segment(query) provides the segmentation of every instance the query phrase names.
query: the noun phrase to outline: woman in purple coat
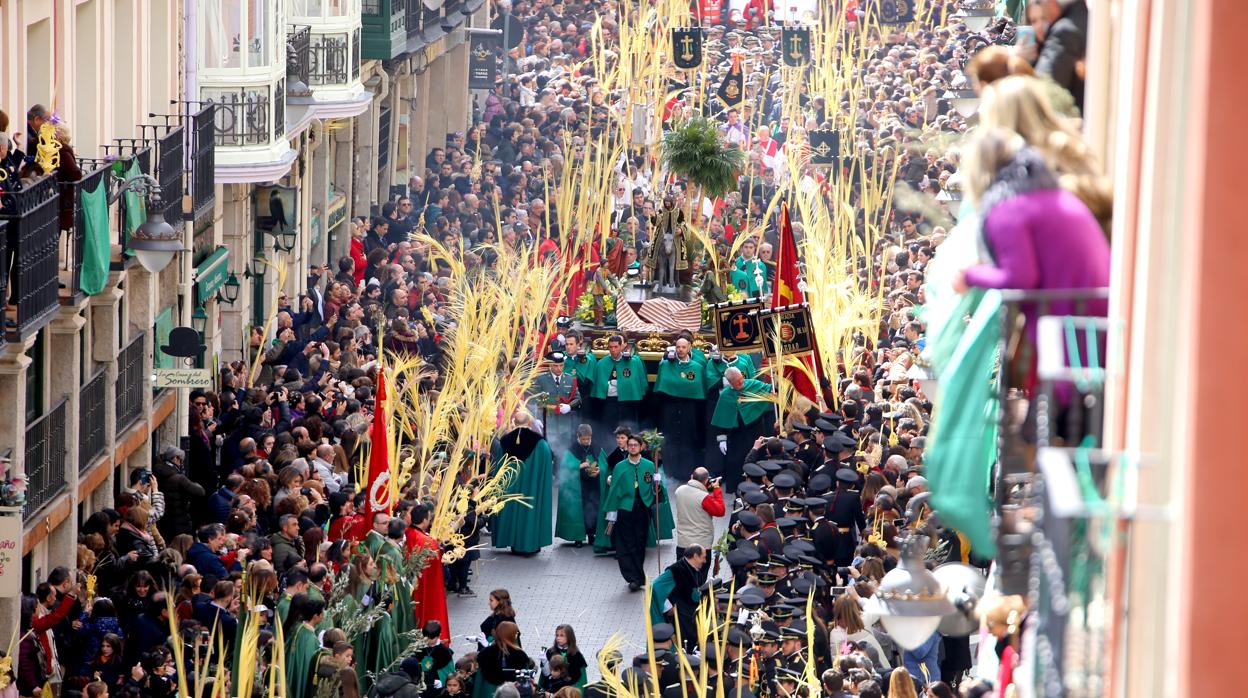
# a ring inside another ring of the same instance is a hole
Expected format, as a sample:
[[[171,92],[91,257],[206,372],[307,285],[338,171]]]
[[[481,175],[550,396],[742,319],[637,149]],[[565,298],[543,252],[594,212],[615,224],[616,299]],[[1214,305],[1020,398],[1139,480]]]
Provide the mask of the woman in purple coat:
[[[1031,290],[1102,288],[1109,285],[1110,247],[1098,223],[1085,204],[1073,194],[1061,188],[1055,176],[1039,153],[1027,146],[1019,135],[1003,129],[988,129],[979,134],[965,163],[970,193],[983,221],[982,238],[991,263],[968,267],[954,277],[954,286],[960,293],[970,287]],[[1053,301],[1045,314],[1064,315],[1077,312],[1073,301]],[[1091,301],[1078,314],[1105,316],[1108,308],[1104,299]],[[1027,333],[1034,338],[1035,313],[1027,313]]]
[[[1062,188],[1041,155],[1014,132],[997,128],[986,128],[977,136],[965,166],[972,201],[976,204],[982,224],[982,241],[990,263],[971,266],[956,274],[952,286],[962,293],[969,287],[1024,290],[1092,289],[1109,286],[1110,248],[1099,222],[1076,194]],[[1107,316],[1107,300],[1094,299],[1079,303],[1073,300],[1053,300],[1042,308],[1033,303],[1020,304],[1025,319],[1024,332],[1029,345],[1035,347],[1037,316]],[[1033,350],[1011,382],[1030,392],[1036,388],[1036,355]],[[1063,382],[1054,385],[1054,398],[1065,408],[1073,405],[1073,385]],[[1092,355],[1082,332],[1076,341],[1081,360],[1066,356],[1067,366],[1089,361]],[[1106,354],[1103,334],[1096,344],[1100,357]],[[1058,426],[1059,435],[1073,437],[1077,433]],[[1063,410],[1059,425],[1073,417]]]

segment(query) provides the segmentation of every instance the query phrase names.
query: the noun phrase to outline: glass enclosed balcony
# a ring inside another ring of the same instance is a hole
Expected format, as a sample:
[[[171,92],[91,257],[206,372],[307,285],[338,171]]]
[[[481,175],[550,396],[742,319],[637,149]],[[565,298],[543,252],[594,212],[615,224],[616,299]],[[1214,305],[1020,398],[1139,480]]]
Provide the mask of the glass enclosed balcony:
[[[215,156],[217,183],[237,183],[275,180],[285,174],[295,157],[286,133],[286,77],[287,71],[286,0],[201,0],[198,4],[196,40],[197,80],[200,101],[215,103],[216,152]]]
[[[421,2],[421,0],[362,0],[361,8],[363,33],[362,46],[362,58],[369,59],[391,60],[401,55],[406,51],[407,41],[407,4]]]
[[[287,0],[291,24],[310,27],[307,67],[307,85],[311,89],[312,105],[318,118],[340,118],[358,115],[366,109],[372,96],[363,88],[360,78],[361,44],[362,39],[361,0]]]

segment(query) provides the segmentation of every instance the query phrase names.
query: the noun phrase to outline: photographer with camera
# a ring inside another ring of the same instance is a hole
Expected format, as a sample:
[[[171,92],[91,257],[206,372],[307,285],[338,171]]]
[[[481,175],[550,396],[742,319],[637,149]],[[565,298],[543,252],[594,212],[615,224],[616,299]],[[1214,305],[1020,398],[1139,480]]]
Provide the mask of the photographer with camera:
[[[534,663],[520,647],[518,626],[513,621],[502,621],[494,630],[494,642],[477,654],[478,669],[473,684],[473,698],[492,698],[494,693],[501,684],[514,681],[522,696],[532,696],[535,691],[535,683],[537,672]]]

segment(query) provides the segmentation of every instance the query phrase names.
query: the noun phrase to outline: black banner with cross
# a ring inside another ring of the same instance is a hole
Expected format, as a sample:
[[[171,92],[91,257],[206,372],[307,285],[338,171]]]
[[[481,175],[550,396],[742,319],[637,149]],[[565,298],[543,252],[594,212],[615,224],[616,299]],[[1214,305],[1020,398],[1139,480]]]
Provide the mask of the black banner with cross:
[[[776,334],[778,333],[780,341],[779,345],[780,353],[785,356],[801,356],[814,352],[815,344],[811,319],[808,304],[803,303],[786,306],[773,310],[759,310],[757,315],[763,336],[763,346],[765,357],[773,360],[777,358]]]
[[[839,132],[833,129],[813,129],[807,132],[807,138],[810,150],[810,165],[820,167],[835,167],[839,166],[840,144]]]
[[[784,27],[782,31],[781,44],[784,63],[790,67],[801,67],[807,65],[811,58],[811,30],[807,27]]]
[[[699,68],[703,62],[703,36],[701,27],[691,28],[672,28],[671,33],[671,54],[676,67],[683,70],[689,70]]]
[[[713,307],[716,342],[722,353],[756,352],[763,347],[764,340],[758,320],[758,313],[762,308],[761,299],[754,298],[746,300],[717,304]]]

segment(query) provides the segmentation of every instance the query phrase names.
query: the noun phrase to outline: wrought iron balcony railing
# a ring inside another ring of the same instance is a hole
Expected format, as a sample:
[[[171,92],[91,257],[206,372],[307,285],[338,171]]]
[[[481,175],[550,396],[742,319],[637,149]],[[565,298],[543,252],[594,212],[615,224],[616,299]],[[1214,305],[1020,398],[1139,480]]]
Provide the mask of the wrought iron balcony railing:
[[[211,212],[215,202],[215,189],[214,124],[216,104],[207,104],[190,116],[189,128],[187,132],[188,150],[190,157],[189,168],[190,180],[189,187],[192,199],[192,215],[197,221],[201,216]]]
[[[80,390],[79,415],[79,471],[84,472],[96,460],[104,455],[107,449],[106,414],[106,407],[108,396],[107,369],[102,366]]]
[[[50,321],[59,306],[58,287],[58,249],[60,237],[59,186],[54,176],[46,176],[19,191],[0,194],[0,223],[10,243],[0,266],[0,285],[8,295],[5,300],[15,306],[15,312],[5,312],[5,330],[10,341],[31,336]]]
[[[291,25],[287,37],[287,67],[286,71],[287,81],[290,86],[292,96],[307,96],[303,94],[297,94],[296,85],[310,86],[312,33],[309,25]]]
[[[316,86],[346,84],[349,80],[349,69],[348,34],[318,34],[314,36],[311,43],[309,65],[309,85]]]
[[[24,514],[25,523],[33,520],[45,506],[54,500],[58,494],[67,488],[66,476],[66,425],[67,401],[63,399],[41,417],[28,425],[26,429],[25,456],[25,471],[27,479],[27,496]]]
[[[145,332],[139,332],[121,352],[118,357],[118,376],[115,388],[116,416],[116,432],[120,434],[134,424],[143,415],[145,360]]]
[[[157,170],[156,175],[161,187],[161,201],[164,208],[163,214],[166,221],[174,225],[183,220],[182,203],[184,191],[184,181],[186,170],[186,128],[181,124],[168,129],[166,133],[156,139],[157,157]]]

